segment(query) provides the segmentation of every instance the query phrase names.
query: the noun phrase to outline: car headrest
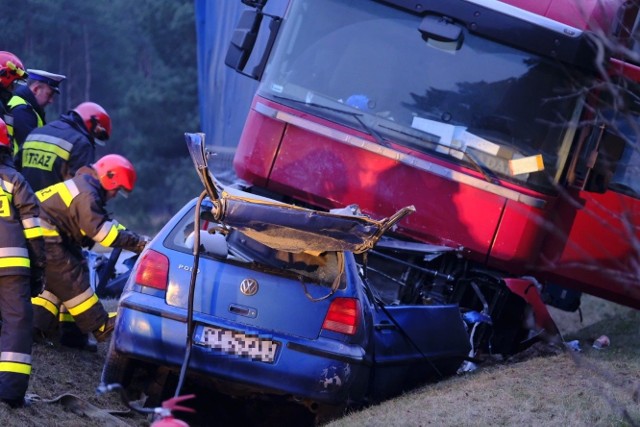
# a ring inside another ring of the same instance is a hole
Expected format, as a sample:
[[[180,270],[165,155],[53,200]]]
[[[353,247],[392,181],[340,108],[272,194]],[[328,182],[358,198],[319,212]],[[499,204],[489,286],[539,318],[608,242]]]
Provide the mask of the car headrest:
[[[211,234],[204,230],[200,230],[200,242],[201,248],[208,254],[222,258],[226,258],[228,254],[228,245],[224,235],[217,233]],[[185,239],[185,246],[192,250],[194,246],[194,231]]]

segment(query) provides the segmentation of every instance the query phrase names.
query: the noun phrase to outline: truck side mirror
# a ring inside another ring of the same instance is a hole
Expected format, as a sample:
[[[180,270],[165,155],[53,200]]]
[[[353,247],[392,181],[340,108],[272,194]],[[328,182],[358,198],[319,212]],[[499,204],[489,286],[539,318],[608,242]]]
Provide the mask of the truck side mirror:
[[[273,16],[263,13],[259,7],[258,9],[243,11],[238,24],[233,34],[225,59],[225,64],[231,68],[244,75],[256,80],[260,80],[265,67],[270,52],[275,40],[281,21],[281,17]],[[260,45],[264,48],[256,50],[261,57],[250,61],[257,63],[249,73],[245,71],[258,40],[262,22],[264,17],[269,17],[271,21],[268,27],[269,32],[267,42]],[[259,0],[252,3],[261,3]]]
[[[584,189],[591,192],[600,193],[606,192],[610,182],[616,170],[619,161],[622,157],[626,144],[626,140],[622,136],[607,129],[604,129],[597,144],[595,149],[590,153],[588,161],[589,171],[585,181]]]
[[[262,16],[258,10],[245,10],[242,13],[238,24],[232,36],[231,42],[225,58],[225,64],[237,71],[242,71],[246,65],[255,45],[260,24],[262,20]]]

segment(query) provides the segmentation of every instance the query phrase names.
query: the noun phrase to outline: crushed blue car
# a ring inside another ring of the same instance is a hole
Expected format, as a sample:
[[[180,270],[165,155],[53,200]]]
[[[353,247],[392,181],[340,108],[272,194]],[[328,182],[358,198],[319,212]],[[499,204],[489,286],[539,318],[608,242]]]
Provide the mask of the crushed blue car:
[[[386,399],[427,381],[442,379],[457,372],[471,350],[468,328],[456,304],[402,305],[386,294],[397,292],[384,289],[385,280],[369,281],[366,254],[400,218],[411,213],[409,206],[383,222],[355,215],[314,211],[292,206],[220,185],[208,170],[202,134],[187,134],[188,147],[206,191],[186,204],[153,239],[135,263],[119,302],[117,322],[102,374],[102,383],[120,383],[129,389],[142,389],[147,395],[172,393],[166,385],[192,378],[218,392],[240,398],[285,399],[305,405],[313,412],[362,405]],[[394,289],[393,279],[388,281],[389,289]]]

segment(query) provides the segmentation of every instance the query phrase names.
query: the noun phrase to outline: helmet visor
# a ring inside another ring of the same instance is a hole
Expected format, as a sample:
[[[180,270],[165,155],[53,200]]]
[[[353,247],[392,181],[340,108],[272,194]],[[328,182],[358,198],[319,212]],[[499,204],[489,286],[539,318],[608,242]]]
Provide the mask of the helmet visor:
[[[104,142],[108,140],[109,139],[109,135],[105,127],[103,127],[100,123],[96,123],[95,128],[94,126],[93,134],[94,138],[103,143],[98,145],[104,146]]]
[[[124,187],[120,186],[118,190],[118,194],[125,198],[125,199],[129,198],[130,192],[131,191],[126,190]]]

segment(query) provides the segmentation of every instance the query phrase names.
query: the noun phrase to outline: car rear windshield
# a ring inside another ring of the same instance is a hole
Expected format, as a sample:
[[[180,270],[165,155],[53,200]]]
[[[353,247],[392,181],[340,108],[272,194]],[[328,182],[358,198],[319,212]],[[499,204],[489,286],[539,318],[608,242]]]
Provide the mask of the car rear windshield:
[[[200,256],[222,262],[235,264],[285,277],[297,279],[306,283],[312,283],[323,286],[332,287],[336,281],[340,281],[339,287],[344,287],[346,283],[342,273],[344,269],[344,254],[335,252],[325,252],[319,255],[304,253],[291,253],[273,249],[249,237],[240,231],[226,227],[222,224],[212,220],[209,209],[203,206],[201,215],[200,230]],[[165,247],[185,253],[192,254],[194,245],[194,219],[195,205],[185,214],[172,230],[164,242]]]

